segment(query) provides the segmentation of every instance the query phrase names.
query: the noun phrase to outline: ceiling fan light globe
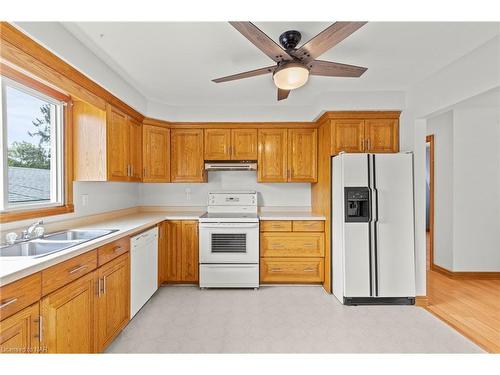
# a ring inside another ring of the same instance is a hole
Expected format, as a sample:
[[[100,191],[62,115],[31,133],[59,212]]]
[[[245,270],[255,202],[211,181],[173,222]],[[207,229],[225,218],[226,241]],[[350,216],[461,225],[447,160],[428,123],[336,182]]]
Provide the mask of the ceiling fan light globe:
[[[285,66],[281,69],[276,70],[273,76],[274,83],[279,89],[286,90],[291,90],[296,89],[304,85],[308,80],[309,74],[309,70],[305,67],[301,65],[297,64],[290,64]]]

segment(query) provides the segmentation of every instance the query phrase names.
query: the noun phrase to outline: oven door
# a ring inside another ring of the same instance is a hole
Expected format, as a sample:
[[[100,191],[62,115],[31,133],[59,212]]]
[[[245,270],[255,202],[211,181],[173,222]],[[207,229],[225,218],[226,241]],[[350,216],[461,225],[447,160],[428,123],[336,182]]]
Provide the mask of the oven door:
[[[248,263],[258,263],[259,259],[259,223],[199,223],[199,235],[200,263],[204,264],[237,263],[243,264]]]

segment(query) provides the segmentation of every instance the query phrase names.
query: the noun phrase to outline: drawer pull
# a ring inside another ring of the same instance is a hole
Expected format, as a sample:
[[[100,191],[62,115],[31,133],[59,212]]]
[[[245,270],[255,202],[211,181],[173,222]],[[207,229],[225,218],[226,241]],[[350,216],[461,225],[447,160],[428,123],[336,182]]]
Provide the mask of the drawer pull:
[[[122,249],[122,247],[120,246],[116,246],[113,248],[113,252],[115,252],[115,253]]]
[[[80,271],[81,270],[86,269],[87,267],[87,265],[80,265],[82,266],[78,266],[70,270],[69,269],[69,274],[73,274]]]
[[[313,248],[314,246],[314,244],[310,243],[306,243],[302,245],[306,248]]]
[[[10,298],[12,299],[3,300],[0,305],[0,309],[2,309],[16,302],[17,300],[17,298]]]
[[[314,272],[317,270],[313,268],[304,268],[304,270],[302,271],[307,272]]]
[[[282,272],[282,269],[280,268],[273,268],[269,271],[274,272]]]
[[[284,247],[284,245],[282,244],[273,244],[272,247],[274,249],[283,249]]]

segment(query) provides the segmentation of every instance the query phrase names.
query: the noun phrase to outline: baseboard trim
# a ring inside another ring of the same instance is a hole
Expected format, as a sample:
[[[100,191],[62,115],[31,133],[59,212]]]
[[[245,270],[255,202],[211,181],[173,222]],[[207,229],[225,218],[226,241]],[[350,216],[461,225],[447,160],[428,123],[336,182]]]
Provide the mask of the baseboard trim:
[[[415,306],[422,307],[426,307],[429,305],[429,301],[428,296],[416,296],[415,299]]]
[[[453,279],[500,279],[500,272],[454,272],[440,266],[433,264],[431,268],[432,271],[435,271]]]

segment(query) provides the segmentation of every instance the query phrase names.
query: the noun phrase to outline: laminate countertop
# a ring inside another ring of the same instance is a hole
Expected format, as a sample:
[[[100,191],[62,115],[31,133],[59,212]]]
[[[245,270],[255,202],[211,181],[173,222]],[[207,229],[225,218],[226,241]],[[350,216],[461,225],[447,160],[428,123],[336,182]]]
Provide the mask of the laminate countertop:
[[[73,227],[70,229],[118,229],[115,232],[67,249],[45,256],[39,258],[21,257],[0,257],[0,287],[40,271],[54,265],[106,244],[114,241],[122,237],[135,234],[152,227],[165,220],[198,220],[200,216],[204,214],[204,211],[176,211],[174,212],[140,212],[114,218],[80,226]]]

